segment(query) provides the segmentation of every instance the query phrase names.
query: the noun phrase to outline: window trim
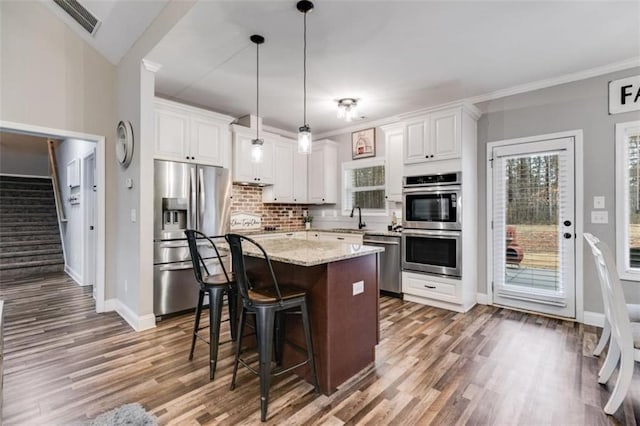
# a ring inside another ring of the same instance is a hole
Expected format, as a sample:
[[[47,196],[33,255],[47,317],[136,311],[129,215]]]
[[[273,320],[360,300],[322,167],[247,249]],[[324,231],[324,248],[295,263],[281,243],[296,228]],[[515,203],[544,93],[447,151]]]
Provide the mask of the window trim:
[[[629,134],[640,134],[640,120],[620,123],[616,123],[615,128],[615,133],[616,185],[615,189],[616,201],[616,261],[620,278],[633,281],[640,281],[640,268],[631,268],[629,264],[630,259],[628,242],[629,236],[629,184],[629,178],[627,165],[628,159],[628,145],[627,143]]]
[[[341,166],[341,216],[349,216],[352,210],[346,208],[347,204],[347,183],[345,177],[345,173],[349,170],[378,166],[385,166],[385,184],[383,185],[385,193],[385,200],[387,199],[387,165],[385,157],[374,157],[376,158],[356,160],[347,162],[343,162]],[[389,204],[385,201],[384,205],[384,209],[378,209],[374,210],[370,209],[362,209],[362,216],[389,216]]]

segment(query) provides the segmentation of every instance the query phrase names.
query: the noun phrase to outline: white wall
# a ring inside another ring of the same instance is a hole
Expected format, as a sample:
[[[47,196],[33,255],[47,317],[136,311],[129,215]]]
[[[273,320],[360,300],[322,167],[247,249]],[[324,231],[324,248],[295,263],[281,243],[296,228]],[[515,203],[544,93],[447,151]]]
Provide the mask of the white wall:
[[[117,121],[115,111],[115,67],[81,39],[38,1],[6,1],[2,0],[0,6],[0,120],[106,136],[106,182],[113,182],[117,170],[113,145]],[[105,290],[106,298],[115,297],[115,255],[121,248],[126,249],[116,238],[117,219],[116,189],[112,184],[105,187],[106,197],[106,265]]]
[[[342,215],[342,163],[353,161],[351,147],[351,132],[330,136],[330,140],[338,143],[337,168],[338,178],[337,185],[338,203],[317,206],[313,205],[309,207],[310,214],[314,216],[313,227],[318,229],[339,228],[353,228],[357,227],[358,221],[358,217],[350,218],[352,217]],[[389,203],[389,216],[381,216],[363,215],[363,221],[367,224],[366,229],[373,230],[386,230],[387,226],[391,224],[392,211],[396,211],[397,216],[401,214],[401,205],[394,203]],[[386,157],[384,133],[378,128],[376,128],[376,158]],[[366,123],[362,128],[367,128]],[[314,179],[310,175],[308,179]]]
[[[115,232],[122,248],[117,254],[116,267],[116,295],[119,302],[118,312],[122,315],[135,327],[139,329],[150,327],[156,322],[153,313],[153,173],[154,117],[153,105],[155,77],[143,64],[142,60],[161,39],[189,10],[195,4],[195,0],[177,2],[170,2],[121,61],[117,69],[117,115],[119,120],[129,120],[132,124],[136,143],[131,164],[125,169],[118,167],[114,182],[117,189],[117,216],[119,225]],[[133,189],[125,190],[126,178],[132,178],[134,183]],[[135,222],[131,222],[132,210],[135,210]]]
[[[84,174],[82,168],[82,159],[96,149],[95,143],[74,139],[67,139],[55,146],[56,166],[59,179],[62,202],[67,222],[62,223],[61,230],[66,262],[65,269],[79,284],[84,285],[85,281],[83,267],[84,245],[85,238],[84,231],[84,210],[85,202],[82,189],[82,178]],[[71,160],[77,160],[80,165],[81,186],[70,188],[68,184],[67,165]],[[80,204],[72,204],[69,200],[71,195],[80,197]]]

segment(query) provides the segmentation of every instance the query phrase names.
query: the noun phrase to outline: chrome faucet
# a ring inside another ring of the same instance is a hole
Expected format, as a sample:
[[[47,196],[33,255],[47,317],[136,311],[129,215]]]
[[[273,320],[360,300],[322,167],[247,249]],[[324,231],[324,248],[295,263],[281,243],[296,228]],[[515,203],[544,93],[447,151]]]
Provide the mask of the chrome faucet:
[[[357,207],[358,211],[358,229],[363,229],[366,225],[362,220],[362,215],[361,208],[358,206],[356,206],[352,208],[351,212],[350,217],[354,218],[354,211]]]

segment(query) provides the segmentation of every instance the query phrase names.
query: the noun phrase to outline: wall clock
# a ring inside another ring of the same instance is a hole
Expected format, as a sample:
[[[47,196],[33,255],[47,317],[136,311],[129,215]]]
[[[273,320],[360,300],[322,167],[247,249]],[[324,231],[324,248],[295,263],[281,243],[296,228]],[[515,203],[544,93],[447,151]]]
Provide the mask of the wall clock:
[[[125,168],[129,166],[133,156],[134,140],[133,130],[130,121],[119,121],[117,129],[116,156],[117,161]]]

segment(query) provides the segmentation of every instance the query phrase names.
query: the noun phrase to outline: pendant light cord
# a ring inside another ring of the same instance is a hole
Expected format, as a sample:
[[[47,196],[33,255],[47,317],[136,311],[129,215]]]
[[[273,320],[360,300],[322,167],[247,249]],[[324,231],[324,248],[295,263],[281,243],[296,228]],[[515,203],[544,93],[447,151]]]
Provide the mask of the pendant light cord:
[[[303,91],[304,95],[303,108],[303,122],[304,126],[307,126],[306,113],[306,99],[307,95],[306,88],[306,62],[307,40],[307,22],[306,18],[307,16],[307,12],[304,12],[304,36],[303,41],[304,39],[303,60]]]
[[[260,44],[256,42],[256,116],[256,120],[260,120]],[[256,123],[256,140],[261,138],[259,133],[260,129],[260,125]]]

